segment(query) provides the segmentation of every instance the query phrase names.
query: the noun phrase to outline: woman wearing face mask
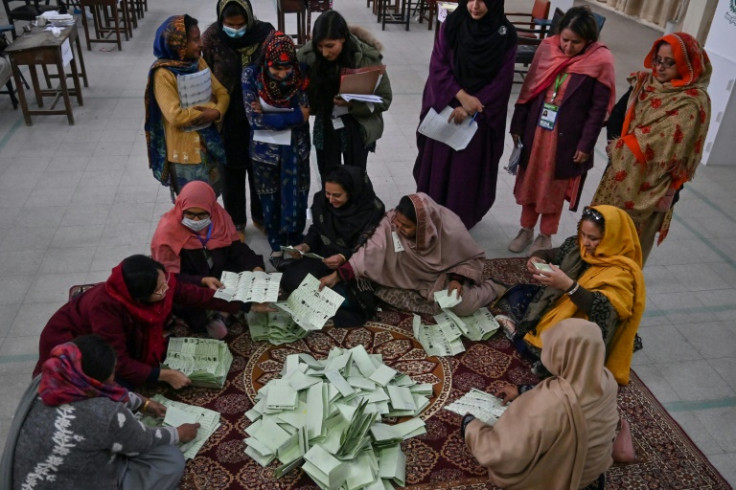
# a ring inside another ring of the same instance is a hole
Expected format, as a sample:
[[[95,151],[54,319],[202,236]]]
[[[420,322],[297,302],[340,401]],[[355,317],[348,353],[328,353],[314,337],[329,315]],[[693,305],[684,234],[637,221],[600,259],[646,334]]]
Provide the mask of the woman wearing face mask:
[[[231,102],[224,117],[221,131],[227,157],[227,165],[222,168],[223,176],[223,185],[222,190],[224,207],[232,218],[238,231],[242,233],[247,223],[246,206],[246,177],[249,191],[251,219],[257,228],[263,229],[263,213],[260,201],[256,191],[249,150],[250,138],[246,137],[250,130],[242,98],[241,78],[243,69],[252,63],[262,51],[263,42],[274,29],[270,23],[259,21],[253,13],[249,0],[218,0],[217,5],[217,22],[213,23],[202,35],[202,56],[207,62],[216,78],[220,81],[230,94]]]
[[[197,180],[207,182],[219,193],[220,177],[219,166],[225,163],[225,153],[221,136],[213,123],[220,123],[230,101],[228,93],[214,75],[210,76],[212,92],[209,102],[188,108],[182,108],[176,76],[193,74],[208,69],[207,63],[200,56],[200,33],[196,19],[186,15],[176,15],[168,18],[157,30],[154,45],[154,54],[157,58],[150,69],[145,95],[146,114],[145,119],[145,128],[148,147],[149,165],[156,179],[171,189],[172,201],[186,183]],[[194,126],[201,129],[191,130]]]
[[[677,197],[684,184],[692,179],[702,156],[702,150],[710,119],[710,101],[707,89],[712,69],[707,54],[693,37],[679,31],[656,40],[643,65],[652,70],[632,73],[628,80],[631,87],[615,107],[608,124],[608,131],[610,163],[593,198],[593,203],[614,205],[626,210],[633,219],[640,237],[645,263],[654,243],[655,235],[659,232],[658,245],[666,237]]]
[[[368,103],[356,101],[347,102],[338,97],[341,70],[360,68],[382,64],[382,45],[365,30],[355,27],[348,28],[348,24],[339,13],[330,10],[320,15],[314,25],[312,39],[299,49],[299,60],[309,65],[309,76],[312,81],[309,92],[311,112],[315,116],[314,127],[314,143],[320,175],[323,180],[330,168],[343,164],[357,166],[366,171],[368,152],[375,150],[377,140],[381,137],[383,130],[382,112],[387,111],[393,98],[387,72],[383,75],[374,93],[382,98],[382,103]]]
[[[139,386],[147,382],[166,382],[176,390],[189,385],[191,380],[178,370],[160,368],[166,352],[165,327],[169,322],[174,304],[181,304],[191,307],[224,311],[233,314],[251,305],[237,302],[228,302],[214,298],[215,290],[181,282],[175,274],[167,274],[163,265],[147,256],[134,255],[125,259],[115,267],[106,282],[98,284],[78,296],[60,308],[51,318],[42,331],[39,342],[39,359],[33,374],[39,374],[42,366],[55,346],[86,334],[96,333],[112,346],[117,356],[115,380],[127,387]],[[253,305],[254,310],[263,311],[269,308]]]
[[[451,310],[460,316],[467,316],[494,300],[503,288],[492,281],[482,279],[484,253],[470,235],[458,216],[448,209],[437,204],[427,194],[418,193],[402,197],[397,207],[387,213],[367,242],[333,273],[320,279],[322,286],[333,287],[342,281],[348,282],[366,279],[383,286],[416,291],[428,301],[433,302],[435,292],[443,290],[456,291],[463,300]]]
[[[178,279],[184,282],[204,286],[216,290],[223,285],[218,281],[223,272],[264,271],[263,259],[241,241],[229,215],[217,202],[215,194],[211,187],[203,182],[191,182],[184,187],[177,198],[173,208],[162,216],[153,237],[151,248],[152,257],[164,265],[167,272],[178,275]],[[208,321],[204,310],[176,306],[175,313],[196,330],[207,324],[206,330],[211,337],[218,339],[224,338],[227,334],[226,319],[220,312],[210,312]]]
[[[587,172],[593,165],[593,150],[604,121],[615,101],[615,83],[613,58],[607,47],[598,41],[598,27],[592,12],[586,7],[573,7],[560,20],[558,33],[543,40],[536,53],[520,93],[510,127],[510,132],[515,144],[520,141],[524,144],[514,190],[517,204],[521,205],[521,230],[508,246],[511,252],[522,253],[531,243],[530,256],[535,250],[552,248],[551,235],[556,235],[565,199],[569,200],[571,210],[576,210]],[[540,220],[540,234],[534,239],[534,228]]]
[[[306,212],[310,182],[309,163],[310,146],[309,137],[309,107],[306,90],[309,84],[305,69],[297,60],[295,47],[291,38],[280,32],[276,32],[266,41],[263,58],[243,71],[243,96],[247,118],[251,127],[251,143],[250,152],[253,163],[257,191],[263,205],[264,221],[268,242],[272,249],[271,262],[278,270],[283,260],[282,245],[293,245],[301,243],[306,220]],[[280,141],[273,141],[263,137],[266,132],[279,135]]]

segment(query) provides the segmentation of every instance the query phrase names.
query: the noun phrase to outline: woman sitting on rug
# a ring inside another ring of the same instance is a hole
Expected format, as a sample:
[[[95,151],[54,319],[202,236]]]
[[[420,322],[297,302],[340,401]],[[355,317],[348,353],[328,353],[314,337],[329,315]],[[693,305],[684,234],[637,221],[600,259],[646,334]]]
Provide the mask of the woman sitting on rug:
[[[322,261],[309,258],[288,263],[284,270],[281,285],[286,292],[290,292],[297,288],[308,273],[316,277],[322,277],[346,263],[357,249],[365,244],[385,214],[384,204],[376,195],[369,177],[363,169],[353,166],[339,166],[331,169],[326,176],[322,190],[314,195],[311,211],[313,223],[310,227],[303,243],[294,247],[303,253],[311,252],[324,257]],[[356,287],[343,290],[338,286],[338,291],[345,295],[349,303],[355,303],[355,307],[341,308],[334,320],[336,326],[361,326],[373,312],[372,294],[364,295]],[[292,253],[293,259],[301,259],[302,253]]]
[[[263,257],[254,253],[250,247],[241,241],[231,217],[217,201],[214,190],[206,182],[194,181],[186,185],[176,199],[174,208],[163,215],[154,234],[151,247],[152,257],[163,265],[168,273],[178,274],[178,279],[184,282],[208,287],[215,290],[222,286],[219,280],[223,272],[264,271]],[[186,321],[192,329],[198,330],[205,326],[209,335],[220,340],[227,335],[226,319],[219,313],[212,314],[208,324],[205,310],[191,308],[183,306],[175,308],[176,314]]]
[[[176,444],[188,442],[196,437],[199,424],[183,424],[178,427],[148,427],[138,422],[133,410],[155,417],[165,416],[166,407],[115,384],[113,380],[116,360],[114,350],[97,335],[87,335],[55,347],[43,365],[41,375],[35,378],[22,397],[10,428],[0,471],[0,489],[40,488],[71,489],[77,488],[176,489],[184,470],[185,460]]]
[[[161,381],[169,384],[176,390],[190,384],[190,379],[178,370],[159,368],[167,350],[164,329],[171,317],[172,308],[175,303],[189,306],[235,313],[251,305],[237,302],[228,302],[213,298],[215,290],[180,282],[175,275],[166,274],[164,266],[150,258],[142,255],[134,255],[124,260],[112,270],[112,274],[105,283],[100,283],[81,294],[60,308],[51,318],[42,331],[39,342],[39,359],[34,371],[34,376],[40,373],[43,365],[56,345],[70,341],[80,336],[93,333],[98,334],[115,349],[117,356],[115,375],[116,381],[132,387],[148,382]],[[253,305],[255,311],[270,311],[268,307]]]
[[[542,361],[552,374],[533,389],[518,397],[492,427],[466,414],[462,424],[462,435],[470,451],[480,464],[488,469],[489,478],[494,485],[507,489],[552,488],[556,489],[603,488],[604,474],[613,462],[613,448],[619,416],[617,408],[617,385],[613,375],[604,365],[605,347],[596,324],[580,319],[567,319],[545,330],[542,335],[545,347],[542,353]]]
[[[551,326],[567,318],[586,318],[599,326],[606,346],[606,367],[612,371],[619,384],[628,384],[630,366],[636,334],[645,305],[646,290],[641,267],[641,249],[633,222],[626,212],[613,206],[586,207],[579,223],[579,235],[568,238],[558,249],[539,250],[527,261],[527,267],[536,281],[543,286],[524,309],[514,315],[521,318],[518,324],[508,317],[497,317],[509,336],[516,341],[518,347],[535,355],[543,348],[542,333]]]
[[[367,279],[383,286],[417,291],[422,296],[429,301],[433,301],[433,293],[443,290],[456,291],[463,300],[451,309],[459,316],[467,316],[494,300],[502,288],[491,281],[482,279],[484,252],[474,241],[458,216],[448,209],[435,203],[427,194],[418,193],[402,197],[397,207],[387,213],[367,242],[333,273],[321,279],[322,286],[332,287],[341,281],[349,282],[363,279]]]

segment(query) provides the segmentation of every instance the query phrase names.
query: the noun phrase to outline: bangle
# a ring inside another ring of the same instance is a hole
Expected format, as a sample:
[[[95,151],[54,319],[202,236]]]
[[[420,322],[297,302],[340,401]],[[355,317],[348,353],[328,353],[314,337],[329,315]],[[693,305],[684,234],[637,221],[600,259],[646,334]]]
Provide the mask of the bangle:
[[[142,413],[146,411],[150,403],[150,399],[146,399],[141,408],[140,411]]]
[[[565,293],[571,296],[575,293],[576,293],[579,288],[579,283],[576,281],[575,281],[572,287]]]

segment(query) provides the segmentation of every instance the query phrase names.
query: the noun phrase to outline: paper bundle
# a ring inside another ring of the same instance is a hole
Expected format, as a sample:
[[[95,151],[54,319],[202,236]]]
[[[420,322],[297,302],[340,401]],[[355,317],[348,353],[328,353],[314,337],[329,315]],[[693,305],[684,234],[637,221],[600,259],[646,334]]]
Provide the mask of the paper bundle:
[[[224,271],[220,279],[224,286],[215,293],[214,297],[228,301],[254,302],[258,303],[271,302],[277,301],[282,273],[268,273],[261,271],[246,271],[239,273]]]
[[[247,316],[247,320],[252,340],[255,341],[267,341],[274,345],[280,345],[286,343],[290,343],[305,337],[309,333],[297,325],[288,313],[281,311],[275,312],[261,313],[250,311]]]
[[[142,417],[141,420],[146,425],[153,427],[164,425],[173,427],[177,427],[185,423],[200,423],[196,438],[187,443],[178,445],[186,459],[191,459],[195,457],[198,452],[207,440],[220,426],[220,414],[215,411],[204,408],[170,400],[157,393],[151,399],[160,403],[167,407],[167,412],[163,422],[148,415]]]
[[[162,364],[163,368],[179,370],[191,379],[193,386],[197,386],[213,388],[223,388],[233,357],[226,343],[222,341],[211,339],[184,337],[176,337],[169,340],[166,359]]]
[[[402,440],[426,433],[424,421],[417,417],[428,404],[434,388],[429,384],[417,384],[409,377],[383,364],[381,355],[368,353],[362,345],[348,350],[333,348],[326,359],[318,360],[307,354],[294,354],[287,357],[279,379],[270,380],[258,393],[256,405],[244,415],[253,422],[246,430],[246,454],[264,466],[277,459],[281,464],[275,472],[278,478],[299,466],[323,489],[366,489],[384,490],[405,484],[405,456],[399,447]],[[383,415],[413,417],[406,421],[392,426],[380,422]]]
[[[486,424],[492,426],[501,416],[507,408],[507,406],[502,405],[502,401],[494,395],[472,388],[469,392],[454,402],[444,407],[444,409],[458,414],[462,416],[466,414],[471,414]]]

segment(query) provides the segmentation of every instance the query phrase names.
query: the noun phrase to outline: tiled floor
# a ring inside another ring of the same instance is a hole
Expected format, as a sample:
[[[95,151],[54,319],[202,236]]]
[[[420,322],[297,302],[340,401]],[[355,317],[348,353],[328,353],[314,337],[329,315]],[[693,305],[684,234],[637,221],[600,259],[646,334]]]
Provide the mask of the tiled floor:
[[[65,301],[70,285],[105,280],[112,266],[131,253],[146,253],[158,217],[170,207],[168,190],[157,184],[148,171],[143,128],[143,93],[152,56],[152,40],[155,29],[168,15],[186,12],[200,19],[203,28],[214,20],[215,0],[151,0],[147,15],[121,52],[98,47],[84,54],[91,86],[84,90],[85,106],[74,108],[76,125],[70,127],[63,116],[36,116],[31,127],[25,126],[19,111],[12,111],[8,97],[0,96],[0,374],[0,442],[4,440],[17,401],[28,381],[37,355],[37,338],[49,316]],[[668,239],[653,252],[645,271],[648,291],[647,308],[640,331],[646,347],[634,356],[634,369],[729,481],[736,484],[736,330],[736,194],[736,167],[701,167],[695,180],[683,192]],[[350,22],[370,28],[385,45],[385,58],[394,91],[394,102],[385,117],[386,131],[369,160],[369,172],[377,190],[388,206],[395,205],[399,196],[416,190],[411,172],[416,153],[415,134],[422,91],[434,32],[412,21],[410,33],[395,25],[382,32],[362,0],[339,0],[335,5]],[[516,234],[520,210],[512,196],[513,179],[501,169],[496,202],[486,218],[471,231],[490,257],[507,256],[506,244]],[[637,68],[658,32],[602,10],[608,18],[602,36],[616,57],[618,89],[623,90],[626,75]],[[604,159],[602,138],[596,150],[597,165],[590,175],[583,202],[589,199],[601,174]],[[275,23],[274,3],[269,0],[254,0],[254,10],[260,18]],[[578,216],[566,211],[555,244],[574,232]],[[263,254],[268,250],[264,236],[249,226],[248,243]],[[528,1],[506,1],[507,11],[523,9]],[[510,107],[519,91],[515,86]]]

